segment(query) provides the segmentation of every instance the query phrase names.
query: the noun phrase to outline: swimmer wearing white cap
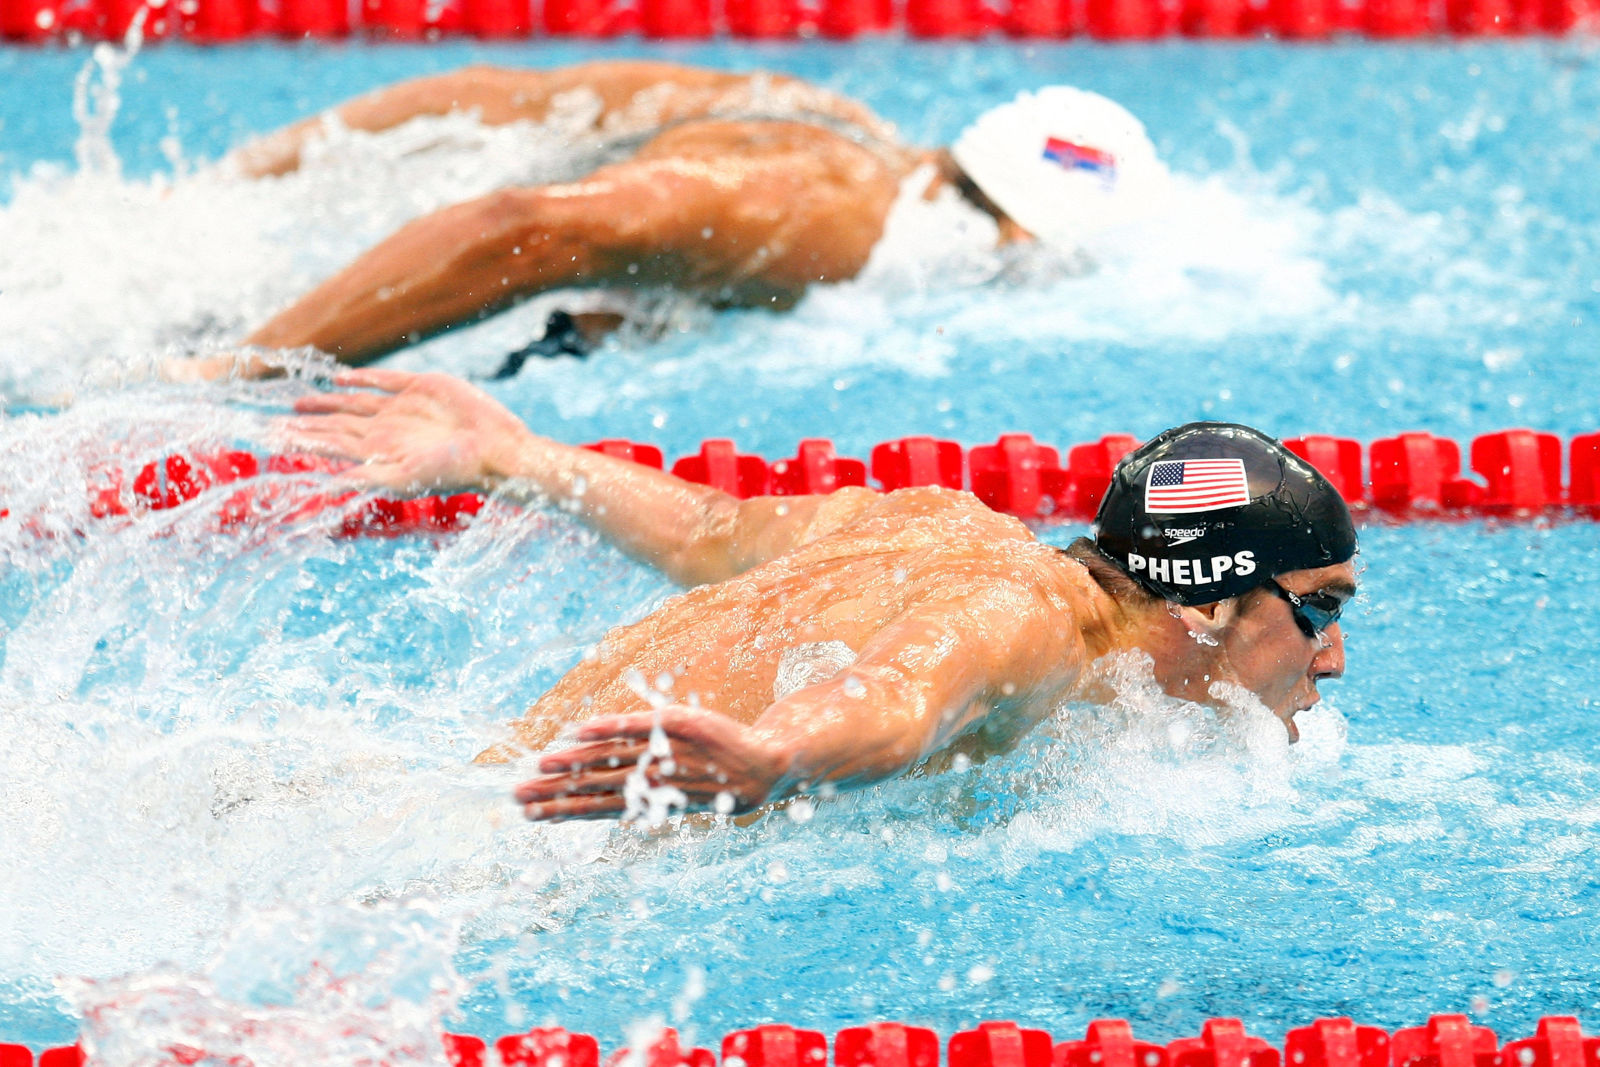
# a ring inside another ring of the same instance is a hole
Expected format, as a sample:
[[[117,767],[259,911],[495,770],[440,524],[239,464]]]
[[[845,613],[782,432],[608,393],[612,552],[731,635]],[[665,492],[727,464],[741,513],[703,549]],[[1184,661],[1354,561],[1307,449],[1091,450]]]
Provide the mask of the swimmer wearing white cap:
[[[570,181],[510,188],[438,211],[411,222],[253,332],[243,343],[264,348],[314,347],[356,366],[422,338],[550,290],[674,288],[701,296],[715,306],[789,308],[813,285],[851,278],[864,268],[906,180],[924,167],[951,186],[996,222],[1001,242],[1033,238],[1067,249],[1082,248],[1108,229],[1150,210],[1161,198],[1168,178],[1142,125],[1123,108],[1099,95],[1061,85],[1027,93],[980,116],[946,152],[917,149],[900,143],[892,127],[854,100],[782,75],[729,73],[649,61],[605,61],[546,71],[474,68],[382,89],[244,147],[231,160],[249,177],[279,176],[300,166],[303,150],[331,118],[353,129],[378,131],[424,115],[471,112],[486,124],[541,122],[588,108],[589,126],[576,134],[593,166]],[[508,361],[509,374],[529,355],[580,354],[618,320],[613,315],[557,316],[548,335]],[[264,372],[264,366],[223,359],[189,366],[195,375]]]
[[[1123,458],[1097,518],[1095,535],[1061,550],[1040,543],[1020,521],[991,511],[969,493],[930,488],[741,500],[650,468],[537,436],[486,393],[454,377],[364,368],[342,373],[339,384],[359,388],[304,397],[287,429],[293,443],[361,461],[350,476],[365,484],[412,492],[477,490],[555,503],[688,589],[643,619],[611,630],[514,725],[514,740],[484,758],[530,760],[532,776],[514,793],[530,819],[609,818],[624,814],[640,781],[676,789],[683,809],[737,812],[802,793],[860,786],[950,758],[1004,751],[1065,701],[1106,702],[1117,695],[1096,663],[1118,653],[1143,653],[1156,684],[1178,699],[1221,704],[1248,690],[1295,735],[1294,714],[1318,702],[1318,684],[1345,671],[1340,613],[1356,588],[1356,537],[1347,507],[1327,480],[1277,442],[1245,426],[1200,422],[1165,432]],[[577,744],[562,751],[546,751],[564,729]]]

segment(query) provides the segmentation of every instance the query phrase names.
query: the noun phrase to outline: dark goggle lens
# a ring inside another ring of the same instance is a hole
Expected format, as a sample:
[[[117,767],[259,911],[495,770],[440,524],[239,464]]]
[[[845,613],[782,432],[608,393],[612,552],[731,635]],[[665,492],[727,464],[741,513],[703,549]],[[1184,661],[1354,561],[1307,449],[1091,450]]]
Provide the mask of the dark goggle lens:
[[[1307,637],[1315,639],[1339,619],[1345,604],[1344,600],[1332,594],[1324,593],[1314,593],[1303,596],[1295,594],[1285,589],[1275,581],[1267,583],[1277,594],[1288,603],[1297,624]]]
[[[1296,609],[1297,616],[1301,619],[1303,628],[1308,625],[1316,633],[1321,633],[1338,621],[1344,605],[1339,598],[1326,594],[1315,594],[1300,598],[1300,603]]]

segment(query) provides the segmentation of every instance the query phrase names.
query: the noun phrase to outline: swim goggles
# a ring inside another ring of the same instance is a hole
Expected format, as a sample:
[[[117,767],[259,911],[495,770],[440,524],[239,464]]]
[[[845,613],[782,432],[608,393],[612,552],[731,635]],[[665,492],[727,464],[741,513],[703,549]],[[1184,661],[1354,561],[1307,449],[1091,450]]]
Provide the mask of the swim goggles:
[[[1268,579],[1263,585],[1289,604],[1296,623],[1307,637],[1321,642],[1325,631],[1338,620],[1347,600],[1334,594],[1321,592],[1299,595],[1287,590],[1274,579]]]

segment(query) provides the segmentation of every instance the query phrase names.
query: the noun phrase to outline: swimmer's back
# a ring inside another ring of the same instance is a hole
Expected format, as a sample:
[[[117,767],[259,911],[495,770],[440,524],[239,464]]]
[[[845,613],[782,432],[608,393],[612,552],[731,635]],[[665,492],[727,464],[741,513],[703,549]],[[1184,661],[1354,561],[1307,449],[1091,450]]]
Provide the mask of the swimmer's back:
[[[1002,586],[1021,591],[1024,598],[1056,596],[1060,582],[1059,553],[1039,544],[1018,520],[993,512],[969,494],[931,488],[902,490],[888,495],[851,487],[822,499],[794,548],[728,580],[697,587],[676,597],[644,619],[609,631],[592,652],[534,705],[516,729],[523,746],[536,749],[552,741],[563,724],[605,713],[641,708],[637,679],[671,679],[673,698],[695,701],[742,722],[753,722],[774,700],[774,686],[785,651],[823,642],[841,642],[857,655],[892,620],[927,602],[983,598]]]

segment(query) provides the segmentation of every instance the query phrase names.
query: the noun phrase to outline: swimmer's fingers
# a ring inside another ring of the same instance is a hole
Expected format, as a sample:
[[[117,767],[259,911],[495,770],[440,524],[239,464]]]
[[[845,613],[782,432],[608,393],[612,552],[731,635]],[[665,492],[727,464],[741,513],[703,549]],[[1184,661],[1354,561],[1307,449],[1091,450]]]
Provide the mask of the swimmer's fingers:
[[[359,415],[313,415],[283,420],[277,427],[277,439],[289,447],[361,462],[341,474],[342,481],[357,487],[382,487],[411,491],[428,488],[416,476],[413,463],[404,459],[391,459],[386,453],[382,437],[368,432],[368,423]]]
[[[284,420],[274,427],[274,443],[280,447],[347,459],[365,458],[361,435],[336,426],[306,425],[293,425],[300,420]]]
[[[367,388],[389,393],[399,393],[416,382],[420,376],[414,373],[384,368],[357,368],[340,372],[333,377],[333,382],[337,385],[346,387]]]
[[[621,794],[614,793],[594,796],[572,796],[553,801],[528,803],[524,805],[524,814],[531,821],[557,822],[570,820],[609,819],[618,817],[626,812],[626,800]]]
[[[691,809],[725,810],[718,796],[725,793],[733,802],[731,810],[747,810],[782,795],[791,756],[774,741],[754,729],[718,713],[704,709],[676,706],[658,711],[606,717],[583,724],[576,732],[578,738],[596,745],[605,741],[646,740],[658,728],[666,737],[668,752],[653,760],[648,772],[664,783],[680,788],[689,796]]]
[[[428,487],[422,485],[406,464],[393,462],[380,462],[369,459],[365,462],[348,468],[335,478],[335,483],[360,488],[391,489],[403,494],[426,492]]]
[[[736,722],[715,712],[681,707],[670,707],[657,712],[643,712],[599,717],[580,724],[573,733],[580,742],[630,738],[647,740],[658,727],[669,739],[676,738],[692,742],[706,741],[725,735],[730,728],[741,728]]]
[[[310,415],[344,414],[362,416],[370,416],[379,412],[385,405],[387,399],[370,392],[318,392],[295,399],[294,410],[299,414]]]
[[[370,436],[371,421],[360,414],[330,413],[298,416],[283,420],[282,426],[286,432],[319,435],[337,435],[356,440],[363,440]]]
[[[647,750],[647,745],[640,741],[608,739],[578,746],[541,756],[537,762],[537,768],[541,774],[559,774],[591,769],[611,769],[634,766]]]
[[[637,767],[630,767],[620,769],[560,774],[547,774],[519,784],[513,792],[515,799],[522,803],[543,802],[565,797],[622,792],[630,775],[637,773]],[[658,775],[647,775],[647,779],[659,777]]]

